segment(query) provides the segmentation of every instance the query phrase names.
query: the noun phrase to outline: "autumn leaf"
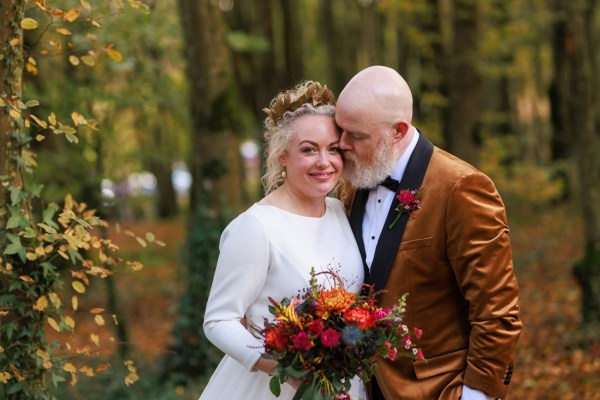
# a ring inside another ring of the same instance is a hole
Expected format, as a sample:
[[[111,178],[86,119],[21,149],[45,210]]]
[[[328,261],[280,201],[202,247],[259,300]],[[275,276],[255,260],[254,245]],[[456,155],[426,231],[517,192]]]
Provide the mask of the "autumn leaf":
[[[76,66],[80,64],[80,61],[78,57],[74,55],[70,55],[72,56],[69,56],[69,61],[72,65]]]
[[[135,373],[132,372],[128,374],[124,381],[125,381],[126,385],[129,386],[133,384],[137,381],[139,380],[139,376]]]
[[[74,329],[76,324],[74,320],[69,316],[65,316],[64,319],[65,324],[71,328],[72,329]]]
[[[106,52],[109,57],[116,62],[119,63],[123,60],[123,57],[121,53],[113,49],[107,49]]]
[[[48,301],[45,295],[41,295],[43,296],[39,297],[33,306],[33,309],[40,312],[45,310],[48,306]]]
[[[52,317],[48,317],[47,320],[49,324],[52,328],[58,332],[61,332],[61,330],[58,324]]]
[[[77,372],[77,368],[71,363],[65,363],[62,368],[63,370],[71,373],[75,373]]]
[[[96,315],[94,319],[97,325],[102,326],[105,324],[105,321],[102,315]]]
[[[90,333],[90,338],[93,343],[97,346],[99,346],[100,342],[99,337],[97,334],[92,333],[91,335]]]
[[[67,36],[72,35],[72,33],[69,29],[62,27],[58,27],[57,29],[56,27],[56,32],[62,35]]]
[[[71,285],[74,290],[80,294],[85,293],[86,289],[84,285],[79,281],[73,281]]]
[[[99,314],[105,311],[105,309],[103,308],[93,308],[88,311],[92,314]]]
[[[79,10],[75,8],[72,8],[64,14],[63,19],[68,22],[74,22],[80,16],[80,12]]]
[[[21,28],[25,30],[32,30],[36,29],[39,25],[37,21],[35,19],[31,18],[24,18],[21,22]]]
[[[77,311],[78,307],[78,298],[76,296],[72,296],[71,301],[71,306],[73,310],[73,311]]]

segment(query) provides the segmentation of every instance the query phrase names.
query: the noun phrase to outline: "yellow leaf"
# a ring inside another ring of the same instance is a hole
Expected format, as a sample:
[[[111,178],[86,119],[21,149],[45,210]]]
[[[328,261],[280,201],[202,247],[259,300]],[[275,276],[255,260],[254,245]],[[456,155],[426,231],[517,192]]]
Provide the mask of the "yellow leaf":
[[[35,280],[29,276],[27,275],[21,275],[20,278],[23,281],[29,283],[35,283]]]
[[[34,310],[40,311],[40,312],[45,310],[48,306],[48,304],[49,304],[47,299],[46,296],[42,295],[43,296],[39,297],[33,307]]]
[[[71,363],[67,363],[63,366],[63,370],[71,373],[75,373],[77,372],[77,368]]]
[[[80,294],[85,293],[86,289],[84,285],[79,281],[73,281],[72,284],[73,289]]]
[[[47,128],[47,123],[36,116],[32,114],[30,114],[29,117],[38,125],[42,128],[45,129]]]
[[[31,18],[24,18],[21,22],[21,27],[25,30],[33,30],[37,28],[39,24],[38,23],[35,19]]]
[[[102,28],[101,24],[96,20],[91,18],[88,18],[87,21],[94,26],[98,28]]]
[[[56,28],[56,32],[62,35],[67,36],[72,35],[72,33],[69,29],[62,27],[58,27],[60,28]]]
[[[65,324],[71,328],[72,329],[76,328],[75,327],[75,321],[69,316],[65,316],[64,319]]]
[[[10,116],[14,119],[17,120],[21,120],[21,114],[17,111],[13,109],[12,108],[9,112]]]
[[[155,239],[155,235],[153,233],[149,232],[147,232],[145,236],[146,236],[146,240],[149,242],[153,242]]]
[[[107,49],[106,52],[108,56],[116,62],[120,63],[123,59],[123,57],[121,53],[113,49]]]
[[[38,74],[38,68],[34,65],[30,63],[28,63],[25,65],[27,72],[28,72],[34,76],[37,76]]]
[[[4,352],[4,348],[0,345],[0,353],[3,353]]]
[[[80,0],[80,4],[87,10],[91,10],[91,6],[87,0]]]
[[[91,335],[90,333],[90,338],[95,345],[98,346],[99,346],[99,336],[96,334],[92,333]]]
[[[102,315],[96,315],[94,319],[97,325],[102,326],[105,324],[105,321]]]
[[[0,107],[5,107],[6,105],[5,101],[0,97]]]
[[[125,381],[126,385],[129,386],[133,384],[137,381],[139,380],[139,378],[137,374],[132,372],[128,374],[124,381]]]
[[[88,311],[92,314],[99,314],[105,311],[105,309],[101,308],[93,308]]]
[[[65,21],[72,22],[79,18],[80,14],[79,10],[75,8],[71,8],[68,12],[67,11],[63,17],[63,18]]]
[[[60,298],[56,293],[52,292],[51,291],[48,295],[49,298],[51,302],[54,306],[56,309],[60,308],[62,303],[61,302]]]
[[[95,60],[93,56],[89,55],[85,55],[81,57],[81,61],[86,65],[91,67],[95,65]]]
[[[71,304],[73,311],[77,311],[78,307],[78,298],[76,296],[72,296],[71,300]]]
[[[142,269],[144,267],[142,263],[137,261],[133,261],[132,263],[131,261],[131,266],[133,270],[134,271],[138,271]]]
[[[51,113],[48,118],[48,122],[52,125],[55,125],[56,123],[56,117],[54,113]]]
[[[89,377],[95,376],[94,371],[91,367],[87,366],[83,366],[79,368],[79,372],[80,372]]]
[[[80,64],[80,61],[78,57],[74,55],[70,55],[72,56],[69,56],[69,61],[72,65],[76,66]]]
[[[38,136],[37,134],[35,138],[36,140],[36,141],[40,142],[44,140],[45,138],[45,136],[40,134],[38,134]]]
[[[53,318],[49,317],[48,316],[47,320],[49,324],[52,328],[58,332],[61,332],[60,328],[58,324]]]
[[[0,382],[3,382],[1,383],[6,384],[11,378],[11,377],[10,373],[3,371],[1,372],[0,373]]]
[[[38,257],[35,253],[29,252],[26,253],[26,257],[29,261],[33,261],[37,259]]]
[[[58,250],[59,255],[65,259],[68,260],[69,258],[68,256],[64,251]]]
[[[139,237],[136,237],[137,242],[143,247],[146,247],[147,245],[145,240]]]

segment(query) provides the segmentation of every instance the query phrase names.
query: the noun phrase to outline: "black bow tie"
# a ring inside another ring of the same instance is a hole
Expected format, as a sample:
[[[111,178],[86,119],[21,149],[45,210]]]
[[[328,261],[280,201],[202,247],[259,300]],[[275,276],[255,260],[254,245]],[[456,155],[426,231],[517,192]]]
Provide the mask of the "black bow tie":
[[[383,181],[378,185],[383,186],[392,191],[395,193],[398,189],[400,184],[398,180],[394,179],[389,176],[387,176],[384,181]]]

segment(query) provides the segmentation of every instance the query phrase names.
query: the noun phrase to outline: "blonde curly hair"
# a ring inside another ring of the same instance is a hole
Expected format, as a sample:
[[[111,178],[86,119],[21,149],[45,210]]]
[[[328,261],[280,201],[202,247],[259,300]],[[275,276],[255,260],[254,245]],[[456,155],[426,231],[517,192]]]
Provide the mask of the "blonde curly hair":
[[[299,117],[307,115],[322,115],[334,117],[335,109],[335,98],[332,91],[318,82],[312,81],[303,81],[292,88],[280,93],[272,99],[268,108],[263,109],[267,116],[264,122],[265,126],[264,138],[266,143],[265,173],[262,178],[265,195],[280,187],[284,180],[281,175],[283,169],[279,162],[279,157],[287,152],[288,146],[294,135],[293,124]]]

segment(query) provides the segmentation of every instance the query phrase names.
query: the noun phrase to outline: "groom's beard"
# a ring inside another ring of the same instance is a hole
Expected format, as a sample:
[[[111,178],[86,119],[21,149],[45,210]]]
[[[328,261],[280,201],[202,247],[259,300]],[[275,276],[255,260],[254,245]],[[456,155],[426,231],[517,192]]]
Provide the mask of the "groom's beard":
[[[385,138],[377,145],[377,149],[370,157],[362,159],[357,157],[356,153],[348,151],[344,151],[344,165],[343,176],[350,181],[353,186],[359,189],[372,189],[385,179],[391,172],[396,162],[394,155],[393,143],[391,138]]]

